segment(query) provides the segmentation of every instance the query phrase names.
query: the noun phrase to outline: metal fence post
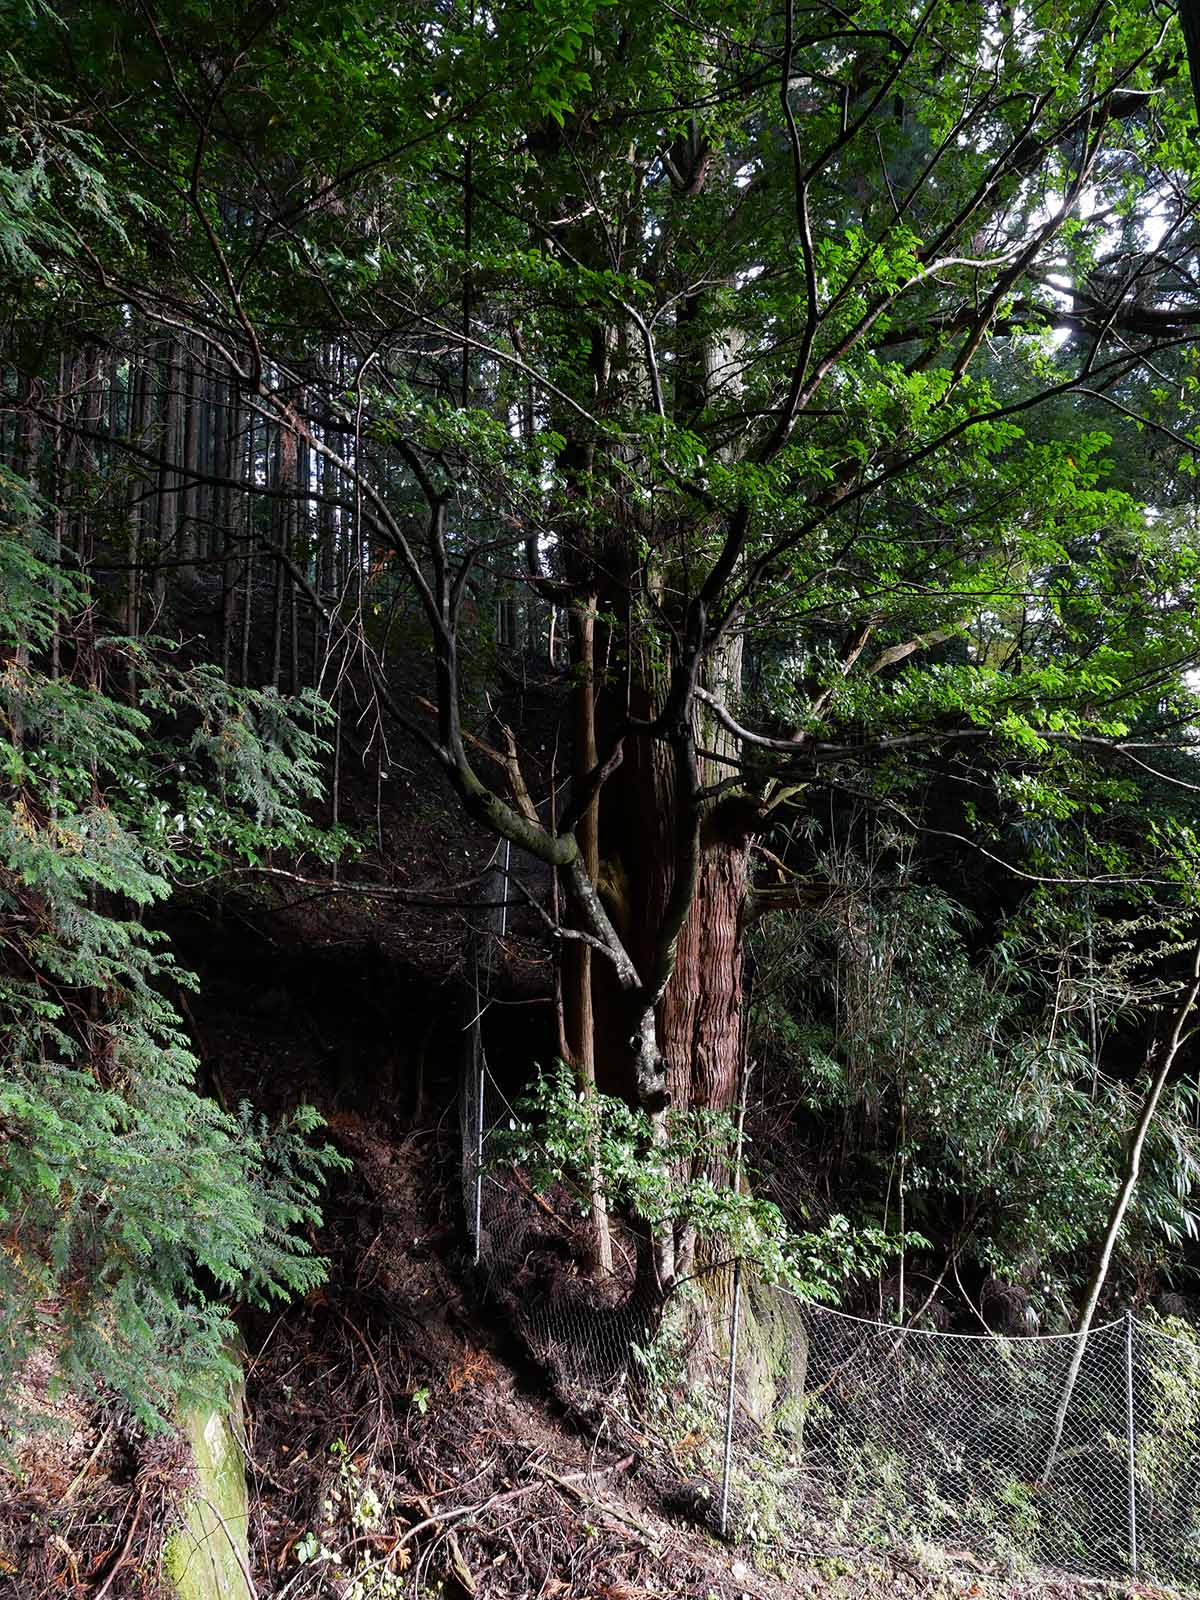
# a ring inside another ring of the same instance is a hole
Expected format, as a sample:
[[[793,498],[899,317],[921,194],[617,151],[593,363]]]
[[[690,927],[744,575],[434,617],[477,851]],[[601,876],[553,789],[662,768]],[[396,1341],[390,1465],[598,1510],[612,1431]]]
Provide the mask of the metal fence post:
[[[730,1484],[732,1441],[735,1399],[735,1389],[742,1269],[742,1263],[739,1257],[734,1264],[734,1273],[726,1401],[726,1414],[719,1526],[722,1537],[726,1534],[727,1528]]]
[[[478,933],[474,940],[474,982],[475,1016],[472,1032],[472,1047],[475,1082],[477,1126],[476,1130],[474,1216],[474,1264],[478,1266],[481,1259],[482,1241],[481,1232],[484,1130],[484,1077],[481,1035],[478,946]]]
[[[1128,1502],[1129,1537],[1131,1575],[1136,1581],[1139,1563],[1138,1546],[1135,1442],[1134,1386],[1133,1381],[1133,1353],[1134,1319],[1131,1310],[1125,1312],[1125,1368]]]
[[[719,1527],[722,1537],[727,1531],[738,1338],[742,1275],[742,1261],[739,1255],[734,1261],[734,1269],[729,1359],[726,1400],[726,1414]],[[735,1195],[740,1189],[743,1154],[744,1127],[749,1080],[749,1064],[746,1054],[746,1034],[744,1026],[742,1040],[742,1056],[739,1064],[738,1115],[732,1182]]]

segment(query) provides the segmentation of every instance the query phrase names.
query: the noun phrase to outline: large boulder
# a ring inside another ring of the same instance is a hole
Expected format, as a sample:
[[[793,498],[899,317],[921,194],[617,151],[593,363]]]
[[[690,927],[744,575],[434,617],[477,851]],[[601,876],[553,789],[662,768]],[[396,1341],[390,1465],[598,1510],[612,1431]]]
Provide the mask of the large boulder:
[[[805,1384],[808,1354],[808,1337],[801,1301],[750,1276],[744,1287],[739,1359],[746,1408],[755,1421],[789,1439],[792,1451],[799,1452],[803,1436]]]

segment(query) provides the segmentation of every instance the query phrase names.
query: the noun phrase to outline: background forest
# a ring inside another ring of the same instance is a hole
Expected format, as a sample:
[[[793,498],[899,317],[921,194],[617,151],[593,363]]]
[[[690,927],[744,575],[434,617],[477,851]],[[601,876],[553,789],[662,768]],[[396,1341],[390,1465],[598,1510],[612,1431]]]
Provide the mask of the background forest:
[[[425,0],[422,5],[14,0],[0,16],[0,1107],[0,1389],[17,1402],[44,1357],[75,1390],[116,1398],[147,1428],[227,1380],[266,1307],[339,1294],[342,1263],[320,1220],[357,1181],[347,1118],[395,1146],[443,1118],[455,1096],[474,927],[502,908],[486,1030],[493,1073],[529,1110],[507,1153],[578,1196],[570,1271],[619,1282],[660,1307],[704,1264],[745,1256],[779,1281],[865,1314],[957,1331],[1068,1331],[1106,1305],[1194,1315],[1200,1116],[1191,1035],[1200,948],[1199,220],[1200,152],[1183,29],[1168,4],[693,0]],[[288,1011],[299,1041],[270,1054]]]

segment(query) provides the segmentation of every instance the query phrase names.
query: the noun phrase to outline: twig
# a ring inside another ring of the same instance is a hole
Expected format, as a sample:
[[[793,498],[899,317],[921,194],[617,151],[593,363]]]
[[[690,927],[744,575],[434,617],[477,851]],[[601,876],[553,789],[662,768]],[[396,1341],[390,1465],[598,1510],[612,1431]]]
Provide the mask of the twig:
[[[480,1516],[498,1505],[511,1502],[542,1489],[544,1485],[540,1482],[521,1486],[492,1495],[483,1501],[465,1505],[428,1517],[405,1532],[392,1549],[399,1548],[427,1529],[459,1520],[468,1516]],[[628,1467],[636,1458],[629,1456],[596,1474],[587,1469],[562,1477],[534,1464],[532,1469],[542,1474],[564,1488],[593,1476],[600,1476]]]
[[[513,1178],[517,1185],[525,1194],[555,1225],[558,1229],[569,1237],[574,1237],[575,1231],[534,1188],[526,1176],[514,1165],[511,1169]]]
[[[535,1464],[533,1469],[562,1489],[581,1504],[592,1504],[606,1515],[631,1528],[643,1538],[652,1550],[658,1551],[660,1542],[648,1528],[631,1514],[596,1497],[589,1498],[577,1485],[579,1480],[588,1478],[592,1475],[586,1472],[563,1477],[548,1468]],[[609,1468],[603,1469],[603,1473],[611,1473],[626,1468],[635,1462],[636,1456],[631,1454]]]
[[[373,1371],[377,1387],[378,1421],[379,1437],[383,1435],[386,1423],[385,1391],[379,1368],[365,1336],[345,1314],[330,1303],[329,1308],[334,1314],[351,1332],[362,1346]]]
[[[218,1521],[240,1570],[252,1600],[257,1600],[257,1591],[246,1560],[232,1535],[225,1517],[207,1497],[202,1495],[197,1497],[209,1510]]]
[[[561,940],[574,940],[596,950],[612,959],[613,953],[610,947],[602,940],[582,930],[569,927],[558,922],[551,914],[547,912],[529,889],[514,874],[510,874],[510,878],[529,905],[543,921],[553,938]]]
[[[70,1501],[93,1466],[113,1432],[114,1424],[110,1422],[100,1436],[81,1469],[61,1497],[59,1505],[66,1505]]]
[[[126,1563],[140,1517],[146,1494],[145,1487],[140,1492],[127,1534],[115,1561],[100,1589],[92,1596],[92,1600],[105,1600],[119,1571]]]

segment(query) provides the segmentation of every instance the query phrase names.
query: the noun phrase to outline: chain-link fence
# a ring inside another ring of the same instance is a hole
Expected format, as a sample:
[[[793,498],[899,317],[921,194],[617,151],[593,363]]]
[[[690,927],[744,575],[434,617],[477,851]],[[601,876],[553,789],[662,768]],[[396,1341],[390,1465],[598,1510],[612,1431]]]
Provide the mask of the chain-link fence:
[[[516,1114],[487,1068],[480,1025],[481,1001],[466,1029],[462,1094],[465,1210],[477,1260],[491,1292],[566,1400],[575,1407],[600,1404],[648,1425],[671,1468],[707,1487],[710,1522],[746,1537],[795,1548],[868,1547],[891,1550],[936,1547],[938,1557],[1021,1570],[1047,1566],[1093,1577],[1137,1577],[1200,1586],[1200,1344],[1129,1317],[1089,1331],[1075,1375],[1076,1335],[1012,1337],[939,1333],[856,1318],[764,1284],[747,1268],[728,1263],[701,1269],[664,1304],[638,1287],[634,1243],[615,1226],[613,1271],[601,1274],[589,1258],[590,1235],[577,1195],[536,1192],[524,1170],[499,1156]]]
[[[1094,1577],[1147,1576],[1175,1583],[1200,1581],[1200,1466],[1193,1461],[1200,1415],[1200,1349],[1127,1318],[1089,1331],[1057,1444],[1056,1419],[1078,1341],[1074,1335],[1017,1338],[940,1334],[861,1320],[760,1287],[744,1316],[771,1319],[789,1300],[788,1337],[776,1374],[785,1387],[773,1393],[747,1361],[737,1369],[735,1411],[742,1420],[732,1474],[759,1501],[775,1499],[776,1531],[892,1547],[931,1544],[1005,1566],[1056,1567]]]

